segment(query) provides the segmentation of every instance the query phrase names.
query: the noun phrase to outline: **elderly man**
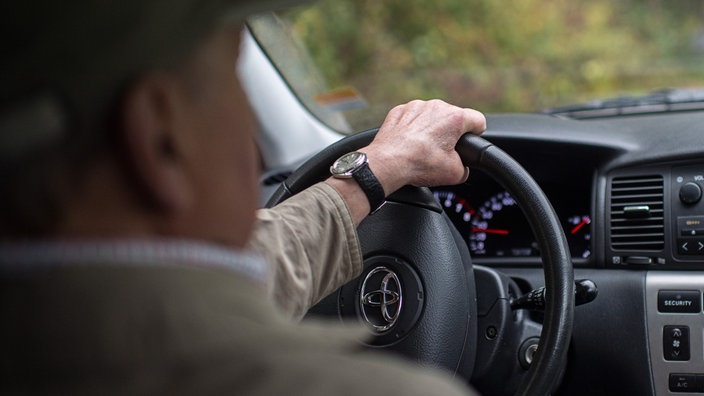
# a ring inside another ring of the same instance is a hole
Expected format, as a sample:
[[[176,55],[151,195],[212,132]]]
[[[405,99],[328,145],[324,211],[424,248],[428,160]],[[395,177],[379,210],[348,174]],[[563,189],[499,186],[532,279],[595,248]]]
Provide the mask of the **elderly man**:
[[[486,122],[480,113],[437,101],[409,103],[392,109],[372,144],[362,149],[368,160],[359,167],[372,176],[364,183],[332,176],[272,210],[256,211],[258,174],[253,123],[234,71],[242,20],[251,13],[282,4],[252,0],[144,0],[56,2],[29,0],[1,7],[0,14],[4,58],[0,78],[0,164],[3,179],[0,203],[0,306],[2,343],[0,393],[105,394],[203,393],[273,394],[460,394],[469,391],[445,375],[359,349],[359,330],[290,322],[321,297],[357,275],[362,265],[355,227],[381,199],[404,185],[459,184],[468,175],[453,147],[463,132],[482,133]],[[273,269],[253,252],[273,249]]]

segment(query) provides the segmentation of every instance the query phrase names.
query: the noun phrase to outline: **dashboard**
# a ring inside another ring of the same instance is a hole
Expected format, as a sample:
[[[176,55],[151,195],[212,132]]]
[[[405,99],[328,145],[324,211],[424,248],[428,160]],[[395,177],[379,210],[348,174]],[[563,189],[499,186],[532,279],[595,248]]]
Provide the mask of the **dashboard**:
[[[515,158],[535,179],[551,202],[562,224],[575,267],[656,270],[704,270],[704,134],[700,129],[704,118],[699,112],[674,116],[624,117],[595,121],[576,121],[525,115],[506,115],[489,117],[490,125],[486,138]],[[465,241],[476,263],[492,266],[540,266],[540,254],[532,232],[520,208],[504,188],[480,171],[473,171],[466,184],[433,188],[433,193]]]
[[[515,158],[532,176],[546,193],[562,223],[575,267],[575,278],[589,278],[598,285],[599,295],[595,301],[576,309],[570,360],[562,386],[557,395],[620,394],[691,395],[704,394],[704,342],[702,338],[704,278],[704,117],[701,113],[680,114],[578,121],[527,115],[488,116],[488,131],[485,137]],[[495,268],[519,284],[523,293],[543,284],[539,255],[531,229],[522,213],[506,190],[481,172],[473,172],[465,185],[433,188],[433,193],[467,244],[475,264]]]

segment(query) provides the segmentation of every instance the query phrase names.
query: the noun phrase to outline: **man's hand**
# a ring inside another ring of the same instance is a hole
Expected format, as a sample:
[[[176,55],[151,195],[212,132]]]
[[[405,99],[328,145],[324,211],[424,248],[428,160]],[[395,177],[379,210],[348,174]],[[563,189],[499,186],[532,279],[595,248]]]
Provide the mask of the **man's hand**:
[[[486,128],[486,121],[484,115],[477,111],[450,105],[440,100],[422,101],[417,100],[396,107],[390,111],[372,143],[359,150],[367,154],[370,168],[381,184],[387,196],[405,185],[422,186],[451,185],[466,181],[468,173],[455,150],[459,138],[466,133],[481,134]],[[327,182],[340,191],[352,214],[354,221],[358,224],[369,212],[368,200],[354,180],[350,179],[343,180],[330,178]]]
[[[456,144],[461,136],[468,132],[480,135],[486,128],[486,121],[484,115],[474,110],[454,106],[439,100],[414,101],[396,107],[390,111],[372,143],[359,151],[366,152],[369,158],[369,165],[384,188],[387,196],[405,185],[424,186],[449,185],[465,182],[468,174],[455,149]]]

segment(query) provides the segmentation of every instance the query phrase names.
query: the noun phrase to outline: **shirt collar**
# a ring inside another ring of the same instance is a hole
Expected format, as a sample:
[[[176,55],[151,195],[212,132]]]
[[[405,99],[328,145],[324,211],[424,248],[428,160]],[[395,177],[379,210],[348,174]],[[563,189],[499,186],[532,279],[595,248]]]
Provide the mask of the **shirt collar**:
[[[240,251],[212,243],[184,240],[83,240],[79,241],[0,242],[0,272],[29,272],[59,267],[78,266],[109,266],[162,267],[187,266],[235,271],[257,282],[265,282],[269,275],[269,267],[263,258],[251,252]]]

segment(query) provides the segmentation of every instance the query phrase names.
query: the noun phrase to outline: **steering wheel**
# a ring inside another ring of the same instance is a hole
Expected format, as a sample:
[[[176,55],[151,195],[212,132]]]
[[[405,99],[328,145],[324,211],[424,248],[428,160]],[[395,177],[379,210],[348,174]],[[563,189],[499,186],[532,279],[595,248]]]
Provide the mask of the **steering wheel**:
[[[315,308],[316,312],[366,323],[373,336],[370,345],[399,351],[422,364],[437,366],[471,375],[476,351],[477,326],[474,278],[467,247],[428,189],[405,187],[387,198],[387,203],[360,224],[358,231],[364,259],[364,269],[361,275],[324,300]],[[529,174],[509,155],[483,138],[467,134],[458,141],[456,149],[465,165],[485,172],[506,188],[522,209],[538,241],[543,262],[547,299],[539,346],[531,365],[518,387],[517,395],[545,395],[554,391],[563,372],[572,330],[574,310],[574,281],[569,249],[559,221],[548,199]],[[310,186],[329,177],[329,166],[341,155],[368,145],[374,138],[376,129],[342,139],[323,150],[299,167],[274,193],[266,206],[271,207]]]

